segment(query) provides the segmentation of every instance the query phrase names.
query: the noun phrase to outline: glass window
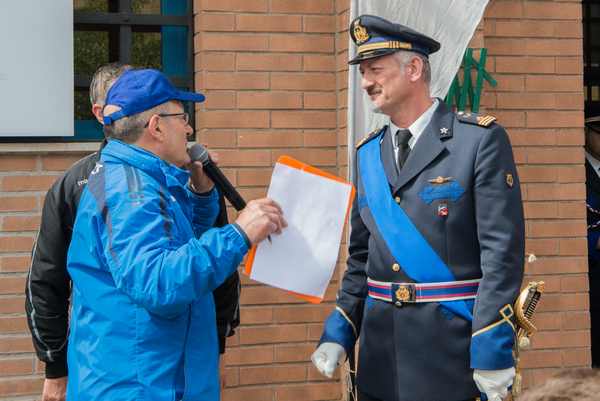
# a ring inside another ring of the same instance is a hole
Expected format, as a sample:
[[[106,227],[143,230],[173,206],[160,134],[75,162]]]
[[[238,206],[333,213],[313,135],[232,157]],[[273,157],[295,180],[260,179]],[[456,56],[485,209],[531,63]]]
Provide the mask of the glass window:
[[[92,115],[89,94],[89,87],[93,74],[99,66],[113,61],[162,70],[177,87],[188,90],[193,90],[192,41],[190,36],[193,31],[192,0],[74,0],[74,85],[75,137],[45,137],[27,138],[26,141],[46,142],[69,141],[100,141],[103,137],[102,128]],[[23,137],[13,138],[2,137],[0,141],[7,142],[23,142]]]

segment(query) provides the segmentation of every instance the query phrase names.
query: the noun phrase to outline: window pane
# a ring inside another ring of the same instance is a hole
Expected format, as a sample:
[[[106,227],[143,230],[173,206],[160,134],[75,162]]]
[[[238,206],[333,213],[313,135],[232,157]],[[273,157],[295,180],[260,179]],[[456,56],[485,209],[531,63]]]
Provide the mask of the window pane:
[[[76,74],[92,75],[99,66],[109,62],[109,54],[108,50],[109,36],[108,32],[94,31],[74,31],[74,65]]]
[[[161,14],[161,0],[132,0],[132,8],[134,13],[143,14]]]
[[[108,5],[108,0],[74,0],[74,10],[77,11],[101,12],[109,12]]]
[[[592,3],[590,4],[589,5],[590,9],[590,13],[589,17],[594,18],[599,18],[600,16],[600,3]]]
[[[161,54],[161,34],[158,32],[133,32],[132,37],[132,49],[131,60],[132,64],[142,67],[151,68],[162,69]]]
[[[75,120],[82,120],[93,119],[95,118],[91,112],[91,107],[89,95],[89,90],[81,90],[77,89],[79,90],[75,90]]]

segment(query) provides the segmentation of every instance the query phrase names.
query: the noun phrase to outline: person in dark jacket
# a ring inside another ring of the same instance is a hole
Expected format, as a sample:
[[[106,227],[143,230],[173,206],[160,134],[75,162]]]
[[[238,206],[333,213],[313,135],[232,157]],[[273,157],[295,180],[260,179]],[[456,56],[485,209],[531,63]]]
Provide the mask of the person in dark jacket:
[[[345,359],[359,340],[359,353],[356,382],[359,401],[471,401],[485,392],[489,401],[501,401],[506,395],[515,375],[513,354],[515,319],[512,307],[522,282],[524,259],[524,219],[518,178],[507,133],[492,116],[469,113],[453,113],[441,99],[431,98],[429,56],[441,47],[437,41],[411,29],[376,16],[362,15],[351,22],[349,32],[357,48],[357,55],[349,64],[359,64],[363,88],[380,111],[390,117],[390,124],[375,130],[357,145],[355,170],[357,192],[352,212],[348,262],[333,312],[327,320],[317,349],[311,359],[320,372],[331,377],[337,364]]]
[[[600,245],[600,113],[599,115],[587,118],[585,122],[586,128],[585,134],[586,178],[586,190],[588,251],[590,295],[591,334],[592,342],[591,347],[593,367],[600,367]]]
[[[78,204],[82,192],[87,183],[88,177],[100,156],[100,150],[77,161],[51,186],[45,198],[39,232],[32,253],[32,261],[25,290],[26,298],[25,304],[29,326],[37,356],[45,365],[45,378],[42,394],[42,401],[60,401],[65,399],[67,380],[67,342],[69,326],[68,319],[71,291],[71,281],[66,268],[67,251],[70,243]],[[219,339],[220,352],[225,353],[225,338],[234,334],[234,330],[239,324],[239,307],[240,285],[239,274],[236,272],[214,291]],[[113,82],[130,66],[117,63],[111,63],[99,67],[93,77],[90,87],[91,110],[98,121],[102,124],[102,111],[106,95]],[[224,199],[220,197],[220,211],[215,226],[227,225],[227,216]]]

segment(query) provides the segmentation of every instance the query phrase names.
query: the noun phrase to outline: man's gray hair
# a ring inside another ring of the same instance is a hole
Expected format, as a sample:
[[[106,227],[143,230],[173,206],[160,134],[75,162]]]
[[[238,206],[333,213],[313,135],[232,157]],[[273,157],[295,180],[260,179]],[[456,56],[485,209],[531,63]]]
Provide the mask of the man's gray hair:
[[[105,102],[108,90],[120,75],[125,71],[132,68],[132,66],[115,62],[116,63],[111,63],[100,66],[93,75],[89,90],[90,94],[90,101],[92,105],[97,104],[103,106]]]
[[[148,122],[153,115],[168,112],[168,102],[166,102],[146,111],[129,116],[123,117],[115,121],[109,125],[104,125],[104,132],[105,136],[113,139],[117,139],[130,144],[137,142],[142,135],[146,127]]]
[[[423,68],[422,73],[423,79],[425,83],[430,84],[431,80],[431,70],[430,63],[428,57],[416,52],[408,51],[398,51],[394,53],[394,56],[400,65],[403,67],[411,61],[415,56],[421,59],[423,63]]]

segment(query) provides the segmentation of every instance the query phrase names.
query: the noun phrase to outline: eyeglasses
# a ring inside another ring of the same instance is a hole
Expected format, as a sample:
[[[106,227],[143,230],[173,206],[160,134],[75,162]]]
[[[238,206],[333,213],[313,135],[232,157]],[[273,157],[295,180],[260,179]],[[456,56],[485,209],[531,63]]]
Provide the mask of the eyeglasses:
[[[157,116],[162,117],[175,117],[180,116],[186,125],[187,124],[188,124],[190,120],[190,116],[188,112],[183,112],[181,113],[164,113],[156,114]],[[149,121],[145,124],[144,128],[148,127],[149,123]]]

